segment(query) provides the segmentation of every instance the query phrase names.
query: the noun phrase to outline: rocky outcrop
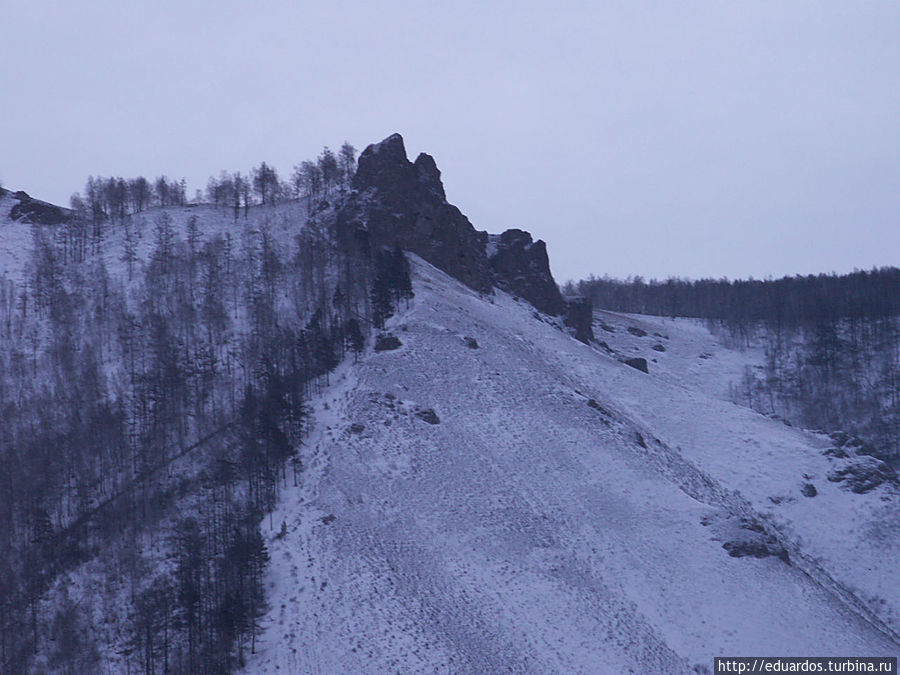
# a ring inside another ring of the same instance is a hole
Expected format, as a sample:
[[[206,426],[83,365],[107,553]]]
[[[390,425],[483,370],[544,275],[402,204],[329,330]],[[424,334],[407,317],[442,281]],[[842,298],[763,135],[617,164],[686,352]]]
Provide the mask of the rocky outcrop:
[[[0,196],[10,195],[18,202],[12,208],[9,214],[10,220],[35,224],[50,225],[66,223],[73,215],[72,211],[32,197],[22,190],[12,193],[3,189]]]
[[[763,558],[771,556],[777,557],[786,563],[790,564],[790,558],[786,549],[778,543],[774,537],[770,536],[762,537],[764,536],[752,537],[748,536],[737,540],[728,541],[723,543],[723,547],[731,557],[748,557]]]
[[[712,528],[717,538],[723,541],[722,547],[728,552],[729,556],[737,558],[744,557],[750,557],[763,558],[771,556],[777,557],[786,563],[790,565],[790,557],[786,549],[780,543],[777,537],[771,533],[758,521],[752,518],[729,516],[722,514],[715,514],[701,519],[701,524]]]
[[[361,155],[353,182],[354,193],[338,216],[338,226],[344,237],[352,233],[356,240],[363,239],[370,248],[399,246],[418,255],[475,290],[488,293],[492,287],[490,271],[485,251],[487,233],[477,231],[459,209],[447,202],[437,166],[430,155],[422,154],[413,162],[408,161],[402,137],[395,133],[380,143],[368,146]]]
[[[376,337],[374,345],[374,351],[376,352],[389,351],[398,349],[402,346],[402,342],[395,336],[391,334],[381,334]]]
[[[623,361],[625,364],[640,371],[645,373],[649,373],[648,364],[646,359],[642,357],[635,357],[631,358],[628,358]]]
[[[592,304],[589,298],[581,297],[569,297],[565,299],[565,317],[564,322],[566,326],[573,328],[577,339],[587,344],[594,339],[593,328],[593,315]]]
[[[579,297],[563,298],[552,276],[545,244],[542,240],[534,241],[530,233],[517,229],[510,229],[499,235],[488,235],[488,256],[495,284],[499,287],[526,300],[538,310],[554,316],[563,315],[565,325],[573,328],[577,339],[587,343],[594,338],[592,327],[593,319],[590,299]]]
[[[524,231],[512,228],[497,236],[476,230],[460,210],[447,202],[439,171],[432,156],[422,153],[412,162],[408,160],[402,136],[395,134],[378,143],[368,146],[360,156],[353,182],[353,192],[337,217],[339,239],[348,245],[359,246],[369,250],[396,246],[414,253],[477,291],[488,292],[496,286],[522,298],[544,313],[564,317],[565,324],[573,329],[576,337],[586,343],[593,338],[591,304],[586,298],[564,300],[552,276],[545,244]]]
[[[565,312],[565,303],[550,271],[546,245],[542,240],[534,241],[529,233],[518,229],[510,229],[499,235],[488,235],[488,256],[495,283],[499,287],[526,300],[538,310],[557,317]]]
[[[897,482],[897,476],[893,469],[882,461],[870,456],[857,456],[841,468],[832,471],[827,475],[828,481],[840,483],[843,488],[858,494],[864,494],[887,482]]]
[[[434,410],[430,408],[426,409],[419,409],[417,408],[415,412],[415,416],[424,421],[430,424],[435,425],[440,424],[440,420],[438,416]]]

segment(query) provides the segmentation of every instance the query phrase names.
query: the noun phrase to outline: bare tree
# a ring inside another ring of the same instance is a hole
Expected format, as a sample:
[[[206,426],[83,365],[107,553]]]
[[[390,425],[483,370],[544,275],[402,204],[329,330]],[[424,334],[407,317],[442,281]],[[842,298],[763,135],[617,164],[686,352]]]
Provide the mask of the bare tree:
[[[338,159],[341,186],[342,192],[349,188],[351,182],[356,169],[356,151],[353,145],[345,141],[342,145],[339,152]]]
[[[253,189],[260,198],[260,203],[264,205],[274,203],[277,194],[279,190],[280,183],[275,169],[264,162],[262,162],[259,167],[253,169],[252,178]]]
[[[333,152],[326,145],[318,158],[317,163],[321,174],[324,192],[326,197],[328,196],[332,187],[338,182],[340,175],[338,160]]]
[[[292,176],[292,183],[298,197],[306,199],[308,209],[311,210],[313,202],[318,198],[321,191],[322,183],[322,175],[319,167],[316,163],[306,160],[294,167],[294,172]]]
[[[133,212],[142,212],[150,202],[151,194],[151,188],[149,182],[142,175],[128,181],[128,189],[131,205]]]

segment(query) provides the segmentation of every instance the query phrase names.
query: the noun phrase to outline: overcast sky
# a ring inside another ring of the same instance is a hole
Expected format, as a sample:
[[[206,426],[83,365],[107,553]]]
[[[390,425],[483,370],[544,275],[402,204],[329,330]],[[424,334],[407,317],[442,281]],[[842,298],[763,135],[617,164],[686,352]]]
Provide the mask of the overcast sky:
[[[0,11],[0,178],[5,186],[65,205],[89,174],[186,177],[190,194],[222,169],[245,170],[265,159],[286,177],[295,163],[348,140],[359,149],[396,131],[404,135],[409,154],[431,153],[443,173],[447,196],[481,229],[525,228],[547,241],[554,273],[560,281],[593,274],[735,278],[900,265],[900,3],[895,1],[653,2],[321,2],[161,2],[5,0]]]

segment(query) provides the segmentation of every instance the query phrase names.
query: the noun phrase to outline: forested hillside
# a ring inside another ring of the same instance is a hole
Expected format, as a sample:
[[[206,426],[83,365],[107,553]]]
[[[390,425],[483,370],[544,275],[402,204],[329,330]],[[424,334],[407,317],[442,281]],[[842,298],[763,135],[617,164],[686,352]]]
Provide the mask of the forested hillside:
[[[850,432],[869,453],[896,462],[900,456],[900,268],[882,268],[842,275],[795,276],[774,280],[670,280],[645,282],[642,278],[623,280],[593,277],[568,287],[590,297],[597,308],[662,316],[708,319],[712,328],[738,346],[763,348],[765,355],[765,366],[748,370],[734,389],[735,400],[766,413],[777,414],[805,427]]]
[[[246,177],[225,173],[211,180],[206,194],[188,202],[183,181],[90,177],[83,195],[72,196],[73,210],[49,225],[23,217],[0,224],[7,249],[0,265],[0,492],[0,672],[123,672],[224,673],[239,665],[253,645],[266,600],[261,580],[268,555],[258,525],[275,503],[281,484],[302,480],[306,401],[345,356],[362,350],[373,325],[381,324],[401,298],[411,296],[408,267],[402,250],[370,249],[363,240],[337,241],[335,219],[350,190],[355,162],[354,149],[346,143],[338,157],[327,148],[317,160],[299,163],[290,182],[283,182],[264,162]],[[16,207],[13,193],[0,194],[4,215]]]

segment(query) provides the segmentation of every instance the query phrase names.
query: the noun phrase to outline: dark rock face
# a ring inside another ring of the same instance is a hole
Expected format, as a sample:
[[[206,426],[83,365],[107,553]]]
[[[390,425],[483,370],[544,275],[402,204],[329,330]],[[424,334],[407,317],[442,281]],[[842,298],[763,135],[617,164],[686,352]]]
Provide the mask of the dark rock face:
[[[803,485],[801,489],[801,493],[806,497],[813,497],[817,496],[818,492],[813,484],[808,482]]]
[[[526,300],[537,309],[550,315],[559,316],[565,312],[565,303],[550,272],[545,243],[540,240],[534,242],[528,232],[516,229],[510,229],[499,235],[489,235],[489,259],[495,282],[501,288]]]
[[[430,155],[421,154],[414,163],[408,161],[402,137],[396,133],[380,143],[368,146],[361,155],[353,182],[354,193],[337,218],[342,238],[362,231],[371,248],[399,246],[418,255],[475,290],[488,293],[492,288],[490,272],[485,252],[486,233],[477,231],[457,208],[446,201],[439,171]]]
[[[425,153],[420,153],[414,163],[420,181],[442,201],[446,201],[446,198],[441,179],[441,174],[432,156]]]
[[[25,191],[17,191],[11,195],[19,202],[12,207],[9,216],[11,220],[35,224],[50,225],[61,224],[69,221],[72,217],[72,211],[31,197]],[[0,195],[10,194],[4,190]]]
[[[645,373],[649,373],[647,359],[640,357],[636,357],[632,358],[629,358],[624,361],[625,364],[631,367],[641,371]]]
[[[593,309],[590,299],[582,297],[570,297],[565,299],[565,316],[564,323],[575,330],[575,337],[579,340],[587,344],[594,339],[593,326]]]

